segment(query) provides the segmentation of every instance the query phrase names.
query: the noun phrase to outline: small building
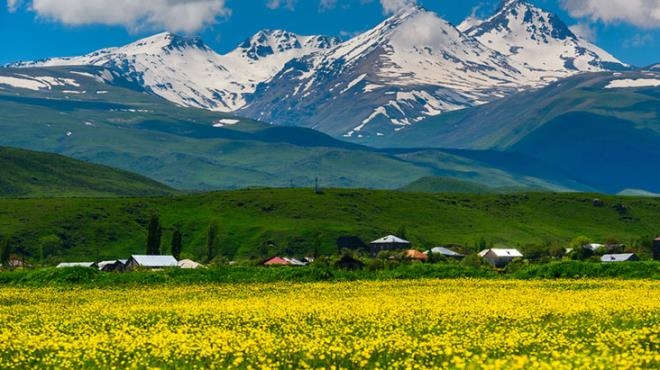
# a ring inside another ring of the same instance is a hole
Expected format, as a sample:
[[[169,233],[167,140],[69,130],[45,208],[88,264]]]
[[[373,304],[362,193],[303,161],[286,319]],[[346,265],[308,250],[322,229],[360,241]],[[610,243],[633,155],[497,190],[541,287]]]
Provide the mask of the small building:
[[[125,265],[125,269],[129,271],[138,268],[153,269],[174,268],[178,267],[177,261],[173,256],[169,255],[132,255],[127,261]]]
[[[371,256],[376,256],[379,252],[387,250],[405,250],[410,249],[411,243],[408,241],[393,235],[389,235],[382,238],[375,240],[370,243],[371,251]]]
[[[102,261],[97,263],[98,269],[104,272],[123,272],[125,269],[125,267],[127,260],[109,260],[107,261]]]
[[[605,245],[596,243],[590,243],[583,245],[583,248],[591,250],[593,252],[595,252],[600,249],[605,247]]]
[[[516,249],[506,248],[492,248],[483,250],[479,254],[479,256],[486,260],[490,264],[495,267],[503,267],[510,263],[514,259],[523,257],[522,253]]]
[[[428,256],[424,253],[420,251],[412,249],[405,251],[404,255],[403,255],[405,259],[409,260],[418,261],[424,261],[428,260]]]
[[[77,267],[92,268],[96,268],[98,267],[96,263],[92,262],[62,262],[64,263],[60,263],[55,267],[58,268],[70,268]]]
[[[184,259],[177,262],[178,266],[178,267],[184,269],[195,269],[202,268],[205,267],[201,264],[197,262],[193,261],[189,259]]]
[[[446,258],[450,259],[455,259],[459,260],[464,258],[465,256],[450,249],[443,247],[436,247],[424,252],[428,255],[429,254],[438,254],[443,256]]]
[[[660,236],[653,241],[653,259],[657,261],[660,261]]]
[[[287,266],[289,265],[289,261],[281,257],[277,256],[268,259],[262,262],[261,265],[266,266]]]
[[[639,261],[639,257],[636,254],[632,253],[627,253],[625,254],[606,254],[602,256],[601,257],[601,262],[607,262],[605,263],[614,262],[620,262]]]
[[[290,266],[306,266],[308,263],[298,259],[294,258],[287,257],[283,257],[284,260],[288,262]]]

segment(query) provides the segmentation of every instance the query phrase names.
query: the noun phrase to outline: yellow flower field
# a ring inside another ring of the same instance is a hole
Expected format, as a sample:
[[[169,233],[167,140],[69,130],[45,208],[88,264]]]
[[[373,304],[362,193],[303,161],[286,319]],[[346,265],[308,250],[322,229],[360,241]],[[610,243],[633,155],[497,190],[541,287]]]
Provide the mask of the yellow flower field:
[[[292,368],[418,368],[519,369],[526,368],[559,369],[660,368],[660,282],[599,280],[538,282],[466,280],[412,280],[405,281],[294,284],[294,283],[121,288],[113,289],[0,288],[0,368]]]

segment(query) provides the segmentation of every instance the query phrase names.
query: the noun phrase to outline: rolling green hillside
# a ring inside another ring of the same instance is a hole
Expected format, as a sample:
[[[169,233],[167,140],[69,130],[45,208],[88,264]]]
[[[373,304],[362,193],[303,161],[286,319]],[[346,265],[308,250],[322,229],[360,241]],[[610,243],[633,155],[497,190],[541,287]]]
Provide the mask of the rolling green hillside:
[[[497,187],[491,187],[469,181],[461,180],[449,177],[443,177],[427,177],[421,178],[399,189],[399,191],[425,193],[458,193],[481,194],[496,194],[511,193],[527,191],[541,191],[545,190],[541,188],[531,189],[533,188]]]
[[[477,107],[447,113],[423,121],[402,131],[397,135],[378,139],[367,144],[379,147],[429,147],[475,149],[495,149],[506,150],[522,140],[528,135],[560,116],[570,113],[589,113],[612,119],[618,119],[633,123],[635,129],[648,129],[660,134],[660,87],[606,88],[612,80],[660,79],[660,72],[640,72],[594,73],[586,73],[563,79],[544,88],[524,92]],[[591,132],[596,137],[599,132]]]
[[[69,67],[71,68],[0,69],[0,75],[50,77],[45,81],[74,79],[77,86],[53,86],[49,89],[33,90],[0,85],[0,131],[0,145],[52,152],[141,174],[178,189],[197,190],[233,189],[254,186],[285,187],[311,186],[318,176],[323,186],[395,189],[423,176],[448,176],[498,186],[540,186],[558,190],[590,190],[592,189],[538,163],[531,169],[491,161],[491,155],[476,157],[436,149],[399,152],[383,151],[337,140],[312,130],[295,127],[274,127],[266,124],[221,113],[177,107],[162,99],[133,90],[128,86],[112,86],[98,81],[95,76],[105,71],[92,67]]]
[[[562,80],[542,89],[523,93],[482,106],[441,115],[401,131],[399,137],[371,143],[380,146],[407,147],[411,145],[479,150],[494,149],[518,154],[533,159],[579,183],[602,192],[617,193],[631,188],[653,193],[660,193],[660,174],[653,170],[659,159],[656,148],[660,145],[660,87],[641,87],[607,88],[614,81],[628,83],[642,79],[660,80],[660,73],[638,71],[634,72],[583,74]]]
[[[124,171],[71,159],[60,155],[30,151],[26,150],[0,147],[0,197],[70,197],[74,196],[95,197],[134,196],[149,196],[173,194],[175,190],[145,177]]]
[[[173,228],[179,228],[184,236],[184,256],[205,259],[207,227],[213,222],[219,226],[218,254],[229,259],[256,258],[278,254],[303,255],[315,252],[330,253],[337,251],[337,238],[356,236],[366,243],[387,234],[405,232],[405,236],[420,248],[452,243],[475,249],[482,238],[489,245],[525,246],[530,245],[564,247],[576,236],[584,235],[597,242],[613,239],[634,245],[642,236],[648,241],[660,232],[660,198],[617,197],[586,194],[564,194],[542,193],[497,195],[427,194],[390,191],[346,190],[327,190],[317,195],[312,189],[255,189],[161,198],[73,199],[0,199],[0,235],[10,236],[13,249],[38,260],[42,254],[49,261],[103,259],[123,257],[145,251],[146,226],[152,214],[159,214],[164,229],[163,244],[167,251]],[[594,198],[600,198],[605,204],[593,203]]]

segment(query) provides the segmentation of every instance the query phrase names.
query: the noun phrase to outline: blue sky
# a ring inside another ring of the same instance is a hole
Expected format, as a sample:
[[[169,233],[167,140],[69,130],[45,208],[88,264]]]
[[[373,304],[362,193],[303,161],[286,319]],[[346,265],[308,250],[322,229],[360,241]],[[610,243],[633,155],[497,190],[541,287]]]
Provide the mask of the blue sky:
[[[387,17],[386,9],[413,0],[126,0],[8,0],[0,8],[0,42],[3,47],[0,56],[0,64],[21,60],[31,60],[54,56],[80,55],[106,46],[119,46],[154,33],[166,30],[202,36],[207,44],[219,52],[231,50],[247,37],[264,28],[285,29],[302,34],[321,34],[336,35],[346,38],[352,34],[369,29]],[[641,66],[660,62],[660,0],[530,0],[534,4],[556,13],[570,26],[579,25],[597,44],[625,62]],[[417,0],[421,5],[455,24],[459,23],[476,9],[479,15],[487,15],[497,7],[499,0]],[[171,3],[179,3],[179,8],[172,7]]]

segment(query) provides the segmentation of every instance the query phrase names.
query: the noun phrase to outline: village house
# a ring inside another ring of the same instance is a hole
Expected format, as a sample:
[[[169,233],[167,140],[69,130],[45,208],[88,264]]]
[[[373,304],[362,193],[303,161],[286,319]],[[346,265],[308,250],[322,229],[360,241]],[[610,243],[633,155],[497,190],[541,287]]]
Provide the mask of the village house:
[[[125,260],[114,260],[102,261],[97,263],[99,270],[106,272],[122,272],[125,270],[125,266],[128,260],[123,259]]]
[[[268,259],[262,262],[261,265],[266,266],[306,266],[308,263],[295,258],[285,257],[281,257],[277,256]]]
[[[459,260],[464,258],[465,256],[450,249],[443,247],[435,247],[425,252],[425,254],[438,254],[443,256],[448,259],[455,259]]]
[[[404,256],[405,259],[416,261],[423,261],[421,262],[428,260],[428,256],[424,253],[420,251],[412,249],[405,251]]]
[[[639,257],[636,254],[632,253],[627,253],[625,254],[606,254],[602,256],[601,257],[601,262],[622,262],[635,261],[639,261]]]
[[[132,255],[127,261],[125,265],[125,269],[130,271],[136,268],[154,269],[173,268],[179,267],[177,261],[173,256],[169,255]]]
[[[202,268],[205,267],[201,264],[197,262],[193,261],[189,259],[184,259],[177,262],[178,266],[178,267],[184,269],[193,269]]]
[[[62,262],[57,265],[56,268],[71,268],[76,267],[93,268],[97,268],[97,264],[93,262]]]
[[[480,251],[479,256],[481,257],[493,266],[499,268],[504,267],[508,264],[514,259],[523,257],[522,253],[516,249],[504,248],[492,248]]]
[[[371,256],[376,256],[379,252],[389,250],[405,250],[410,249],[411,243],[408,241],[393,235],[389,235],[382,238],[375,240],[370,243],[371,251]]]

